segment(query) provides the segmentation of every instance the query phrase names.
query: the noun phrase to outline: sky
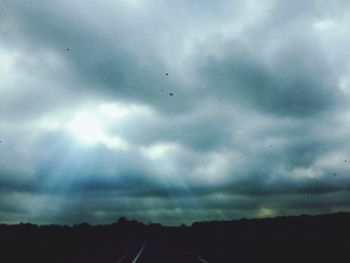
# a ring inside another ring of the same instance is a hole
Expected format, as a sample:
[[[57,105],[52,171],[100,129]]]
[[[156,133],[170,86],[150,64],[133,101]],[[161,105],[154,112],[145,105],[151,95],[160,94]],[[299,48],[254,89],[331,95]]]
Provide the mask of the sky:
[[[0,223],[75,224],[83,222],[102,224],[114,222],[121,216],[147,223],[158,222],[168,225],[190,224],[202,220],[222,220],[289,215],[327,213],[350,210],[350,1],[217,0],[170,1],[128,0],[71,1],[63,0],[0,0]]]

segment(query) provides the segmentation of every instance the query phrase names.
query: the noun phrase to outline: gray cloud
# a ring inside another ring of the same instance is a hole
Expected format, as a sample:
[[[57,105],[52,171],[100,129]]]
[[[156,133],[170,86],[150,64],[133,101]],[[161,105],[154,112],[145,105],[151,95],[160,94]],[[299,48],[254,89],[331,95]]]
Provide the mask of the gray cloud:
[[[349,63],[344,59],[349,53],[349,7],[347,1],[310,1],[252,1],[182,1],[170,2],[140,1],[96,2],[40,1],[3,1],[0,13],[0,141],[0,222],[77,223],[84,221],[95,223],[111,222],[123,215],[145,221],[159,221],[169,224],[190,223],[195,220],[220,219],[339,211],[348,209],[350,156],[348,139],[350,114],[348,105],[350,92]]]

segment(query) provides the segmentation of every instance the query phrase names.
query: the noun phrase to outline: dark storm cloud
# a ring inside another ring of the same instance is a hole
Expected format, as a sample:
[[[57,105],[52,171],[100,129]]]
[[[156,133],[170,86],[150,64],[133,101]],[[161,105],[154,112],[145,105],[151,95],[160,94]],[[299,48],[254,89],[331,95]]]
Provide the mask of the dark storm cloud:
[[[349,199],[349,145],[348,141],[350,114],[348,104],[350,91],[349,64],[344,58],[349,54],[349,4],[345,1],[293,1],[191,1],[161,2],[136,0],[132,1],[69,2],[65,1],[4,1],[0,10],[0,141],[0,222],[78,223],[84,221],[96,223],[111,222],[124,215],[148,222],[159,221],[171,224],[214,218],[221,219],[346,210]]]
[[[166,109],[170,107],[174,111],[183,109],[180,107],[173,107],[167,103],[167,98],[159,91],[162,89],[169,92],[179,88],[180,83],[174,83],[174,78],[166,78],[163,62],[153,55],[146,58],[142,55],[138,56],[136,48],[138,48],[140,35],[146,34],[140,24],[133,25],[131,19],[123,11],[126,7],[121,4],[118,14],[113,14],[111,21],[94,21],[103,14],[97,13],[97,18],[85,17],[82,10],[69,10],[65,4],[56,3],[52,6],[35,0],[32,4],[24,5],[17,2],[5,5],[3,20],[13,26],[15,34],[10,34],[9,40],[5,42],[8,49],[20,49],[34,57],[40,56],[45,51],[49,51],[63,58],[65,63],[64,76],[55,70],[54,75],[67,78],[67,75],[71,81],[67,84],[72,89],[66,92],[77,96],[81,96],[88,92],[91,96],[101,96],[107,100],[120,99],[143,101]],[[12,36],[20,35],[26,39],[25,43]],[[102,3],[100,12],[109,12],[106,6]],[[55,78],[51,71],[42,78]],[[186,105],[186,100],[179,100],[178,104]],[[153,23],[146,16],[144,21]],[[77,11],[80,15],[74,16]],[[87,12],[93,11],[87,8]],[[134,50],[129,48],[135,46]]]
[[[290,43],[283,43],[280,51],[275,54],[268,61],[264,61],[261,53],[264,52],[264,48],[259,48],[253,53],[247,48],[232,43],[226,53],[225,57],[221,59],[210,58],[204,67],[202,76],[207,82],[208,88],[214,90],[219,90],[221,96],[230,97],[234,103],[241,104],[274,114],[281,115],[289,115],[302,117],[328,110],[341,101],[340,94],[337,90],[337,79],[333,78],[332,69],[324,57],[322,53],[315,51],[314,43],[298,43],[299,39],[290,39]],[[262,44],[270,45],[262,40]]]

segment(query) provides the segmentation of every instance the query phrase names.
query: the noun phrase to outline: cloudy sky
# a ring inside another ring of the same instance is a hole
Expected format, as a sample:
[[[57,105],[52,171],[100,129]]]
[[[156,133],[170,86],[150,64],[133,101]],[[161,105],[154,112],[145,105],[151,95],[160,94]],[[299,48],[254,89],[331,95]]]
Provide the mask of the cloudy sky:
[[[41,224],[52,223],[73,224],[85,221],[91,223],[111,223],[124,216],[146,222],[161,222],[165,224],[190,223],[197,220],[225,219],[350,211],[350,1],[331,1],[219,0],[171,1],[125,0],[74,1],[58,0],[0,0],[0,223],[32,222]]]

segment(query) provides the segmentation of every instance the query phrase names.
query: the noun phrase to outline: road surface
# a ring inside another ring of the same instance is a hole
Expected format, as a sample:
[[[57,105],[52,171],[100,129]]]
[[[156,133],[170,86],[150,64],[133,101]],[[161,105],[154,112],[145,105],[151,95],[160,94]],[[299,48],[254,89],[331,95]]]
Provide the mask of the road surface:
[[[168,244],[163,242],[146,242],[134,248],[129,251],[119,259],[114,262],[117,263],[152,263],[156,262],[179,263],[208,263],[209,261],[177,246],[172,244]]]

